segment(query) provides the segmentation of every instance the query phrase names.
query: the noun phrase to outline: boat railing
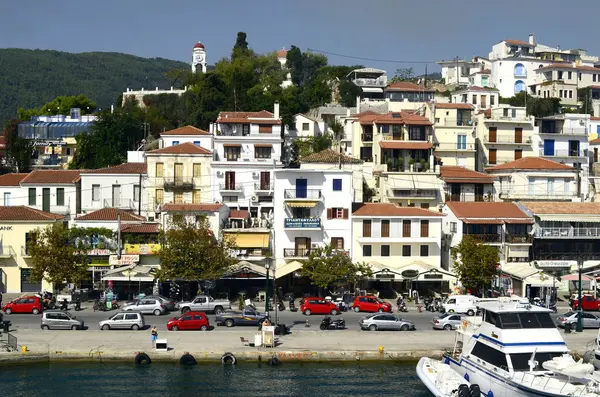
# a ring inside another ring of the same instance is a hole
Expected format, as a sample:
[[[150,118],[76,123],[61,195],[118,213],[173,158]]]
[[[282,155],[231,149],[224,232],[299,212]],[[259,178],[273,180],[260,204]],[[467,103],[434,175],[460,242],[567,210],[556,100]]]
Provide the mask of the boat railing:
[[[518,372],[509,377],[513,381],[520,384],[531,387],[533,389],[541,391],[551,391],[563,393],[565,387],[570,386],[573,388],[566,391],[569,396],[587,396],[590,391],[587,385],[575,384],[567,380],[559,378],[545,372],[534,373],[528,372]],[[545,382],[541,379],[545,377]],[[539,380],[538,383],[534,381]]]

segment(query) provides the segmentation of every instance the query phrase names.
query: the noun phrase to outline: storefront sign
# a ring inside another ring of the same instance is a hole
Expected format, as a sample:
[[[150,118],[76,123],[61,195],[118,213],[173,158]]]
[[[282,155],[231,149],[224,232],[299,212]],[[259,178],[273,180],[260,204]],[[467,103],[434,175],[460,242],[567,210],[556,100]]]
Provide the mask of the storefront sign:
[[[0,226],[0,231],[12,231],[13,227],[14,226]]]
[[[558,260],[543,260],[541,261],[535,261],[534,263],[537,267],[542,268],[569,268],[572,266],[577,266],[577,262],[576,261],[566,260],[562,261]]]
[[[321,228],[321,222],[320,218],[285,218],[285,228]]]
[[[160,251],[161,245],[159,244],[125,244],[124,249],[125,253],[129,255],[158,255]]]
[[[111,255],[112,252],[113,254],[113,251],[106,249],[91,249],[87,251],[88,256],[89,255],[100,256],[104,256]]]
[[[443,277],[444,276],[440,273],[432,273],[428,274],[424,274],[424,278],[427,279],[442,279]]]
[[[392,280],[395,278],[394,274],[390,273],[377,273],[379,274],[375,274],[375,278],[379,280]]]
[[[124,266],[139,263],[139,255],[122,255],[120,259],[119,260],[117,255],[110,255],[109,259],[109,263],[112,265]]]
[[[405,270],[401,272],[402,277],[407,278],[414,278],[418,276],[419,272],[416,270],[408,269],[410,270]]]

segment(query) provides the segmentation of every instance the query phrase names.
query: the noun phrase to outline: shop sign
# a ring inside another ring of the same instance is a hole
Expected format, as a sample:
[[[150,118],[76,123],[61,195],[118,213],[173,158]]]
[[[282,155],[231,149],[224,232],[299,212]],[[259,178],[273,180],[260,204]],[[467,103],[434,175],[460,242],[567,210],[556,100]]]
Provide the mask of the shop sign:
[[[414,278],[418,276],[419,274],[420,273],[416,270],[412,269],[408,269],[401,272],[402,277],[407,278]]]
[[[121,256],[120,260],[117,255],[110,255],[109,260],[110,265],[114,265],[123,266],[139,263],[139,255],[121,255]]]
[[[576,261],[568,260],[543,260],[541,261],[535,261],[534,263],[537,267],[542,268],[569,268],[572,266],[577,266],[577,262]]]
[[[424,279],[442,279],[443,277],[444,276],[440,273],[431,273],[429,274],[424,274]]]
[[[13,227],[14,226],[0,226],[0,231],[12,231]]]
[[[91,249],[87,251],[88,256],[89,255],[98,256],[112,255],[110,254],[115,252],[108,249]]]
[[[379,280],[392,280],[395,278],[394,274],[390,273],[377,273],[379,274],[375,274],[375,278]]]
[[[129,255],[158,255],[160,251],[161,245],[159,244],[125,244],[124,249],[125,253]]]

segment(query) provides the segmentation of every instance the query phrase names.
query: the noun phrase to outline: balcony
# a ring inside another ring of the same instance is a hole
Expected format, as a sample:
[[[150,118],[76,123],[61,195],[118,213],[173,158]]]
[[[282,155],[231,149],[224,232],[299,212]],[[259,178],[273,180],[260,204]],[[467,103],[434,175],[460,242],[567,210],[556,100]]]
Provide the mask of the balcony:
[[[258,193],[263,193],[267,192],[268,193],[272,193],[273,191],[273,184],[271,183],[255,183],[254,188],[255,192]]]
[[[319,189],[284,189],[284,199],[287,200],[322,200],[321,190]]]
[[[174,176],[176,177],[163,177],[163,185],[165,189],[178,190],[189,190],[193,189],[193,179],[190,177]]]
[[[61,168],[63,164],[67,164],[67,157],[65,157],[54,155],[40,155],[37,159],[33,159],[31,166],[34,168]]]
[[[472,119],[445,118],[444,121],[443,126],[448,127],[472,127],[474,123]]]
[[[501,238],[500,234],[465,234],[465,236],[467,235],[472,237],[484,243],[499,243],[501,242]]]
[[[269,256],[271,251],[269,249],[259,248],[246,248],[244,249],[237,249],[232,253],[239,259],[243,259],[260,260],[265,258]]]
[[[8,259],[9,258],[17,256],[12,246],[0,246],[0,258]]]
[[[582,153],[581,152],[577,150],[563,149],[556,149],[552,151],[541,149],[539,151],[539,156],[542,157],[584,157]]]
[[[353,80],[352,80],[354,84],[360,87],[386,87],[387,85],[387,79],[376,79],[362,78],[358,78]]]
[[[285,218],[284,229],[292,229],[313,230],[321,230],[321,218]]]
[[[465,193],[457,194],[445,193],[444,198],[445,196],[445,202],[467,202],[465,201],[474,202],[481,202],[486,201],[487,196],[486,198],[486,196],[482,194],[474,194],[468,196],[473,198],[471,200],[467,200],[467,196]],[[494,201],[493,196],[489,196],[489,198],[487,201]]]
[[[489,158],[485,159],[486,165],[495,165],[507,163],[514,161],[515,161],[514,155],[510,156],[496,156],[495,162],[491,162]]]
[[[555,134],[570,135],[574,136],[576,135],[583,136],[587,136],[588,132],[587,128],[583,127],[574,127],[570,128],[559,128],[561,129],[555,128],[556,129],[548,128],[542,128],[539,133],[542,134],[546,134],[551,135]]]
[[[219,190],[222,192],[233,192],[240,193],[243,191],[243,187],[241,183],[220,183],[219,186]]]
[[[576,193],[565,192],[549,191],[521,192],[510,190],[502,190],[499,194],[500,199],[515,200],[528,200],[526,199],[537,200],[545,199],[554,200],[560,200],[571,201],[575,194]]]
[[[436,143],[434,145],[435,150],[439,152],[445,151],[460,152],[464,152],[475,151],[475,145],[471,143],[467,144],[459,143],[455,142],[451,143],[452,142],[442,142]]]
[[[373,133],[366,133],[361,135],[361,140],[364,142],[372,142],[373,140]]]
[[[506,234],[505,238],[506,243],[513,244],[531,244],[533,240],[533,236],[528,234],[526,235],[520,235]]]
[[[531,137],[520,137],[518,138],[514,135],[500,135],[492,136],[490,140],[490,134],[486,134],[484,138],[484,142],[488,144],[506,144],[525,145],[529,145],[533,142]]]
[[[104,208],[116,208],[130,210],[136,209],[138,208],[138,204],[131,199],[124,199],[126,198],[119,199],[117,198],[116,200],[112,199],[104,199]]]
[[[433,200],[437,198],[437,190],[433,189],[388,189],[388,199],[392,200],[395,199],[422,199]]]
[[[307,258],[310,254],[311,250],[309,249],[295,248],[285,248],[284,251],[284,258]]]
[[[600,227],[581,227],[583,228],[566,227],[562,228],[540,228],[536,230],[535,235],[536,238],[584,238],[588,239],[593,238],[593,239],[600,238]]]

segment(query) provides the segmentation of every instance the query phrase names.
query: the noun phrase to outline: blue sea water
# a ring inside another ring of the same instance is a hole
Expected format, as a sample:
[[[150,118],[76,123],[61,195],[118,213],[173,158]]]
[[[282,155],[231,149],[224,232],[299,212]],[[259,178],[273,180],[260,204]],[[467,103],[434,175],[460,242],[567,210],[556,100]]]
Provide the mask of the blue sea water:
[[[276,368],[263,364],[245,363],[234,366],[200,364],[193,367],[182,367],[172,364],[154,364],[147,366],[110,362],[106,363],[69,363],[31,364],[0,367],[0,387],[3,395],[14,397],[47,396],[73,397],[104,396],[138,397],[163,396],[175,397],[182,396],[310,396],[378,396],[431,397],[429,393],[416,376],[414,364],[401,364],[389,362],[380,364],[353,363],[343,364],[318,364],[314,363],[300,364],[284,363]]]

